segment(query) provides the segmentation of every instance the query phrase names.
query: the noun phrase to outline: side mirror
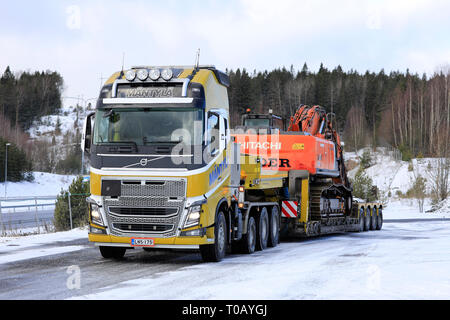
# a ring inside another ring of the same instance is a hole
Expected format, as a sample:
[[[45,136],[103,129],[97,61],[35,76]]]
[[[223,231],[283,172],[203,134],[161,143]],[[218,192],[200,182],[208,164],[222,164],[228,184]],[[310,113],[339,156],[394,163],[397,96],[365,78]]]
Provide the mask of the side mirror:
[[[88,115],[85,120],[82,136],[81,147],[82,151],[87,153],[88,154],[90,153],[92,136],[92,119],[96,117],[94,112]]]
[[[213,151],[212,149],[211,155],[214,159],[219,153],[219,150],[218,149],[214,149]]]

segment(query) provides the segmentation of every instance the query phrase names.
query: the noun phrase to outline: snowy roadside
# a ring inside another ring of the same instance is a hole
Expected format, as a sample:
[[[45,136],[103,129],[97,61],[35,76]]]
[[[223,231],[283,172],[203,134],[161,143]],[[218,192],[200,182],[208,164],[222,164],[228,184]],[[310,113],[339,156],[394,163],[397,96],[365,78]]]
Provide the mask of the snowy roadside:
[[[391,199],[389,203],[384,207],[383,212],[383,218],[386,220],[393,219],[391,220],[404,219],[450,219],[450,199],[448,199],[442,203],[442,208],[434,212],[426,212],[431,209],[431,200],[426,198],[424,205],[424,212],[421,213],[419,210],[419,206],[416,199],[396,199],[398,200]]]
[[[81,239],[87,239],[87,228],[78,228],[70,231],[42,234],[23,236],[12,236],[0,237],[0,264],[12,262],[20,260],[24,260],[47,255],[58,254],[64,252],[83,249],[85,247],[79,246],[73,246],[61,248],[56,247],[37,250],[36,252],[35,248],[45,245],[53,245],[59,242],[66,242]]]

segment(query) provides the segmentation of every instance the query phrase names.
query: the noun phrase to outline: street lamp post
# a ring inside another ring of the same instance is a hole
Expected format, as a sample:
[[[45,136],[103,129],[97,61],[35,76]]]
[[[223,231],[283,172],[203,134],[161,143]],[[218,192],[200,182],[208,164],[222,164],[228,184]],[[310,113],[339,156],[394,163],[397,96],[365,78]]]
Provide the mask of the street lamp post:
[[[12,145],[10,143],[6,143],[5,161],[5,193],[4,197],[6,198],[7,194],[7,168],[8,152],[8,146]]]

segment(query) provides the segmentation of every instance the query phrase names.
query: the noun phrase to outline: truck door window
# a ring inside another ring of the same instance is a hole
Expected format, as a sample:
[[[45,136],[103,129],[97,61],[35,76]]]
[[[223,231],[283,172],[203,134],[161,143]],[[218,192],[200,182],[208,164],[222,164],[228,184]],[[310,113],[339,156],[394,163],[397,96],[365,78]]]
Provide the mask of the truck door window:
[[[228,119],[226,118],[224,118],[224,122],[225,128],[224,127],[225,137],[225,150],[228,144],[229,138]]]
[[[219,149],[220,137],[220,128],[219,115],[215,114],[216,113],[209,112],[208,114],[207,127],[207,140],[206,142],[209,147],[211,151],[211,152],[216,149]]]
[[[220,151],[222,152],[226,147],[226,120],[224,117],[220,116],[220,130],[219,128],[220,134]]]

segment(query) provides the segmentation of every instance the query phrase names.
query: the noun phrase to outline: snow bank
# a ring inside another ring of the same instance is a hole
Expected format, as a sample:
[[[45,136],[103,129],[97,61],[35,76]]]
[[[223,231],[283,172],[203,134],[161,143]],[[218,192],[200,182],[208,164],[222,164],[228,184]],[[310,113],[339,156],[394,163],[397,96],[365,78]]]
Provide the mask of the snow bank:
[[[431,208],[431,201],[428,199],[425,200],[424,207],[424,212],[421,213],[419,210],[419,206],[416,199],[391,199],[384,207],[383,211],[383,215],[384,219],[450,219],[450,204],[448,200],[446,201],[447,205],[438,210],[432,212],[428,212]]]
[[[37,246],[49,244],[53,244],[60,241],[70,241],[83,238],[87,238],[87,228],[78,228],[68,231],[34,235],[22,236],[16,236],[0,237],[0,253],[8,253],[13,251],[26,249]]]
[[[43,245],[54,245],[59,242],[68,241],[87,238],[87,228],[78,228],[70,231],[35,235],[16,237],[0,237],[0,264],[30,259],[43,256],[60,254],[73,251],[81,250],[86,247],[78,245],[68,246],[60,246],[44,248],[43,247],[37,248]]]

